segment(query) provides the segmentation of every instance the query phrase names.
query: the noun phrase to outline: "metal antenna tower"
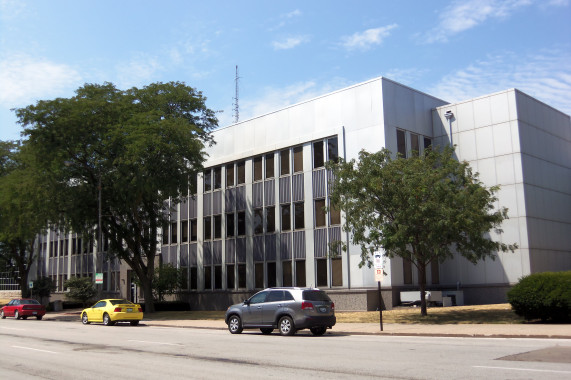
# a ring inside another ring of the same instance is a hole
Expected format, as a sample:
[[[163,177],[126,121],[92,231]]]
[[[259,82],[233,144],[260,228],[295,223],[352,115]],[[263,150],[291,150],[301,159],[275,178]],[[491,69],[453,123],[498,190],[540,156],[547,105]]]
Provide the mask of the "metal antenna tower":
[[[236,64],[235,88],[235,94],[233,106],[234,118],[234,123],[238,123],[239,119],[239,82],[238,67]]]

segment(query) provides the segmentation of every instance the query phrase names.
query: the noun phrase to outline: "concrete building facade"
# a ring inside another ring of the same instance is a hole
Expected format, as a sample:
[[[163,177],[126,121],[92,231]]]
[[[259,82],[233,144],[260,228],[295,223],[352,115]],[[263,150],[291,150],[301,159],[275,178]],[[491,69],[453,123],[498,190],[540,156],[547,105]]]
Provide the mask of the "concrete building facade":
[[[189,301],[194,309],[222,309],[259,289],[272,286],[313,286],[327,289],[340,310],[375,310],[378,305],[374,275],[371,269],[359,268],[360,248],[354,246],[334,257],[328,256],[328,243],[335,240],[349,241],[349,236],[342,231],[343,213],[323,213],[322,208],[329,205],[329,174],[324,167],[326,161],[337,158],[354,159],[362,149],[373,152],[385,147],[394,152],[423,151],[427,146],[455,144],[458,159],[468,161],[486,186],[500,185],[498,204],[509,208],[509,219],[503,223],[503,233],[491,237],[520,246],[515,253],[500,253],[495,261],[487,260],[474,265],[460,257],[428,268],[428,289],[456,292],[467,303],[504,303],[506,290],[525,274],[571,269],[571,124],[568,116],[514,89],[453,104],[381,77],[219,129],[212,133],[217,144],[209,148],[204,174],[197,179],[197,192],[181,204],[172,205],[171,224],[164,230],[160,248],[161,261],[184,269],[187,286],[178,298]],[[74,235],[60,236],[52,232],[40,239],[38,273],[52,276],[59,283],[72,275],[92,275],[94,267],[93,244],[78,241]],[[400,303],[400,291],[418,289],[418,275],[401,258],[386,260],[382,289],[384,306],[389,308]],[[111,295],[136,298],[128,269],[117,261],[103,264],[105,275],[103,287]]]

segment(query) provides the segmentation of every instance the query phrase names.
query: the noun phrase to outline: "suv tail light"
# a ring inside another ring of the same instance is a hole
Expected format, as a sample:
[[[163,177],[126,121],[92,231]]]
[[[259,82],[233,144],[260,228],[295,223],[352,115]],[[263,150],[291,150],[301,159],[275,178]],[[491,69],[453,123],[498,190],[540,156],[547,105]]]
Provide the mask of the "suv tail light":
[[[334,302],[331,302],[331,310],[335,310],[335,306]]]
[[[303,301],[301,307],[302,310],[313,310],[314,308],[312,303],[311,302]]]
[[[116,307],[114,310],[114,312],[121,312],[121,307]]]

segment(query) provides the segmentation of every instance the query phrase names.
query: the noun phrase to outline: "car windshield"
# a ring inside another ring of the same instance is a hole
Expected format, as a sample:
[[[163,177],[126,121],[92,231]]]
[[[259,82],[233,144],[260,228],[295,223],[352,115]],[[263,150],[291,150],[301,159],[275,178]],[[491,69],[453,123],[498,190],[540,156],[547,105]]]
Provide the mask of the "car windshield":
[[[327,295],[325,292],[317,290],[305,290],[302,295],[303,299],[309,301],[331,301],[331,300]]]
[[[20,304],[27,305],[39,305],[39,302],[36,300],[22,300],[21,299]]]
[[[123,304],[131,304],[133,303],[129,301],[124,299],[111,299],[113,300],[109,300],[109,301],[112,305]]]

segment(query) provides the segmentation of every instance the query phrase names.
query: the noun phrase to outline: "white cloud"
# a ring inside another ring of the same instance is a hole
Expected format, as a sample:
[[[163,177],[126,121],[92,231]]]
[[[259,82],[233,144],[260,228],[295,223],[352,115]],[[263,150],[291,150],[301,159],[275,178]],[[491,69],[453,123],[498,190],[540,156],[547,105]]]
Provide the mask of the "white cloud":
[[[119,64],[117,68],[118,88],[127,88],[135,86],[139,86],[148,82],[154,78],[156,73],[162,69],[162,66],[157,58],[151,56],[141,55],[132,59],[126,63]]]
[[[44,59],[31,57],[24,55],[13,55],[0,58],[0,105],[7,107],[23,106],[27,103],[31,103],[41,98],[48,98],[60,95],[65,91],[69,91],[79,86],[82,79],[80,74],[73,68],[67,65],[57,63]]]
[[[285,39],[281,41],[276,41],[272,42],[272,47],[273,45],[274,50],[284,50],[291,49],[303,43],[305,43],[309,41],[311,39],[307,36],[298,36],[294,37],[290,37]]]
[[[392,69],[387,71],[388,72],[383,73],[383,77],[387,78],[406,85],[412,85],[420,79],[429,69],[412,68],[404,69],[396,69]]]
[[[436,27],[421,37],[426,43],[445,42],[452,36],[477,26],[491,19],[505,19],[519,9],[531,5],[536,1],[541,7],[550,6],[567,6],[569,0],[552,0],[548,2],[533,0],[474,0],[462,1],[454,1],[453,3],[440,12],[440,22]]]
[[[571,53],[567,50],[553,50],[541,51],[534,55],[519,56],[514,53],[508,53],[489,57],[485,60],[479,61],[467,67],[448,74],[427,92],[447,101],[455,102],[511,88],[516,88],[566,113],[571,115]]]
[[[281,14],[278,19],[278,22],[274,25],[272,25],[269,29],[269,31],[275,31],[287,25],[290,21],[290,20],[301,16],[303,14],[302,13],[299,9],[295,9],[295,10],[285,14]],[[276,19],[270,21],[272,21],[272,22]]]
[[[5,21],[11,21],[15,20],[27,12],[27,4],[22,1],[18,0],[0,0],[0,20]]]
[[[365,30],[365,31],[360,33],[356,33],[350,36],[342,37],[342,46],[349,50],[359,49],[360,50],[366,50],[370,49],[374,45],[380,45],[385,38],[389,36],[391,30],[397,27],[397,24],[392,24],[387,26]]]

